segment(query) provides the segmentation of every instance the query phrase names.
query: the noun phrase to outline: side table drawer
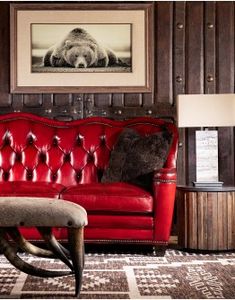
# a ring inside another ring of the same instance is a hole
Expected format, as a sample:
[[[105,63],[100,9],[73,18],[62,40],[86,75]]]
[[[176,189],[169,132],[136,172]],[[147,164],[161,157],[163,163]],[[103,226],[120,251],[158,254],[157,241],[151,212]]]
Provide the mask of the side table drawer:
[[[235,249],[235,191],[204,191],[184,190],[178,189],[177,194],[178,220],[178,230],[179,228],[178,236],[179,246],[184,248],[206,250],[230,250]]]

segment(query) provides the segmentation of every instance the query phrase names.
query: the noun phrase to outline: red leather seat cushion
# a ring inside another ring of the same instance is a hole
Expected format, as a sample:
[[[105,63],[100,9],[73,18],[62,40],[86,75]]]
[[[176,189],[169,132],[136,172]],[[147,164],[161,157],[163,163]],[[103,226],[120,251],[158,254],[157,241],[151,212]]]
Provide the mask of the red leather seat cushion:
[[[26,182],[20,181],[13,182],[7,181],[9,182],[1,182],[0,185],[0,197],[3,196],[15,196],[42,197],[59,198],[59,195],[61,191],[65,188],[63,185],[54,183],[40,182],[30,182],[24,181]]]
[[[77,186],[73,186],[66,189],[62,192],[60,198],[76,203],[80,205],[85,208],[89,212],[97,212],[122,213],[126,214],[135,213],[151,213],[153,210],[153,200],[151,195],[146,191],[136,186],[130,184],[124,183],[94,183],[92,184],[82,184]]]

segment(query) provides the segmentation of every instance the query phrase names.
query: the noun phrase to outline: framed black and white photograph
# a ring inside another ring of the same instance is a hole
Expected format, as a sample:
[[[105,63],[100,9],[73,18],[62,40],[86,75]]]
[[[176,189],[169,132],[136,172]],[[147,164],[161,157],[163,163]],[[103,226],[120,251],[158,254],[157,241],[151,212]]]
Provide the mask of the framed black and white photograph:
[[[139,4],[95,4],[74,4],[11,4],[11,93],[40,93],[89,92],[145,92],[152,91],[153,71],[153,65],[152,61],[153,51],[152,4],[147,3]]]

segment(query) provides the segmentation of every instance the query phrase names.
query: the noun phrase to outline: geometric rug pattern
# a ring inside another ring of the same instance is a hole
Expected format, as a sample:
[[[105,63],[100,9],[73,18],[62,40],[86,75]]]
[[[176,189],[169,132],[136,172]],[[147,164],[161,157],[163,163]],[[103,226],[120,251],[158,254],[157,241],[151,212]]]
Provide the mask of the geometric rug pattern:
[[[187,298],[196,299],[213,299],[217,298],[224,299],[235,298],[235,252],[229,252],[213,254],[205,254],[189,253],[182,251],[170,249],[166,251],[165,255],[161,257],[155,256],[151,254],[132,254],[126,253],[122,254],[108,253],[88,253],[85,257],[85,266],[83,276],[83,282],[80,297],[82,299],[169,299],[183,299]],[[17,270],[0,254],[0,298],[33,298],[50,299],[54,298],[59,299],[73,298],[74,294],[74,277],[70,276],[55,278],[44,278],[34,277]],[[26,261],[36,266],[49,269],[62,269],[67,268],[61,262],[55,259],[50,259],[36,258],[29,255],[21,254],[20,256]]]

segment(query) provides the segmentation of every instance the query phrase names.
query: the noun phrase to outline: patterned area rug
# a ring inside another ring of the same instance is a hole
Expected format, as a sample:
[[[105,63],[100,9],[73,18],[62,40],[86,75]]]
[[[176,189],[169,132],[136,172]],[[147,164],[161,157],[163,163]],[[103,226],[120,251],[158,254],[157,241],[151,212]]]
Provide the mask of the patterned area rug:
[[[188,298],[221,298],[235,298],[235,252],[222,253],[218,254],[200,254],[188,253],[176,250],[167,250],[165,256],[159,257],[147,254],[98,254],[90,253],[86,254],[86,260],[83,278],[83,283],[80,298],[85,299],[127,299]],[[17,270],[8,263],[2,255],[0,257],[0,298],[73,298],[74,292],[74,280],[73,276],[46,279],[29,276]],[[61,263],[53,259],[41,259],[28,256],[22,254],[21,257],[27,261],[41,267],[51,269],[61,269],[65,268]]]

